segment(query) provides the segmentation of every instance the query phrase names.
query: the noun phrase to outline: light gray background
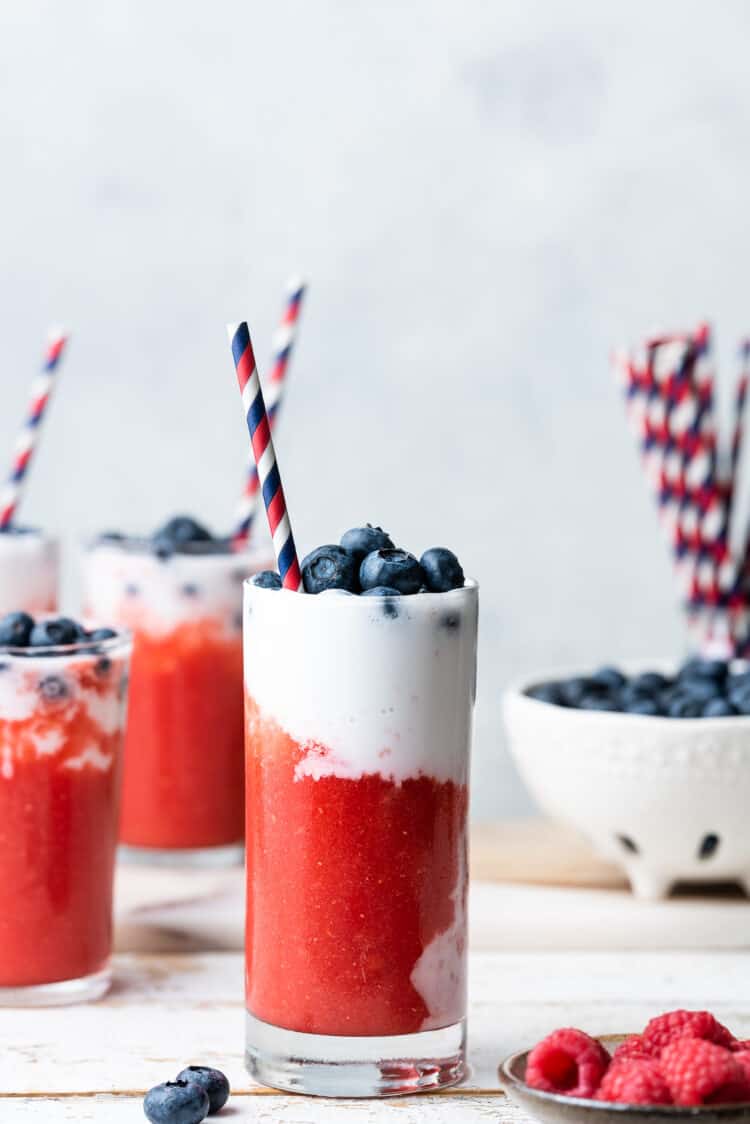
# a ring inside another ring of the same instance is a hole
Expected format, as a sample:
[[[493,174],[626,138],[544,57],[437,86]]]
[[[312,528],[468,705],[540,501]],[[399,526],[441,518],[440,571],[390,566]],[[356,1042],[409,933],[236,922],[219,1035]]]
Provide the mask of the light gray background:
[[[744,2],[547,2],[293,3],[15,0],[0,13],[0,321],[2,329],[1,448],[10,449],[47,323],[62,320],[75,332],[23,509],[24,517],[75,535],[105,525],[145,531],[179,508],[226,526],[242,474],[246,440],[223,324],[247,316],[264,363],[287,274],[302,269],[313,283],[277,444],[299,546],[305,550],[366,519],[383,523],[405,547],[450,544],[482,584],[480,701],[477,714],[475,812],[482,817],[521,812],[530,806],[502,748],[499,696],[507,680],[542,667],[679,651],[685,640],[673,601],[670,567],[607,362],[611,348],[655,326],[686,327],[706,315],[717,323],[724,376],[733,375],[735,339],[750,326],[746,222],[750,176],[750,9]]]

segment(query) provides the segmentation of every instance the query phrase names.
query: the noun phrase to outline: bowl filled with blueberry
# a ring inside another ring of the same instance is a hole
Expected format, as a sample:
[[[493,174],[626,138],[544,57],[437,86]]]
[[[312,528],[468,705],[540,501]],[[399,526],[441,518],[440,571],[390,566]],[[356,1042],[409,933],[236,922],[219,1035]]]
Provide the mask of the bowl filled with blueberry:
[[[625,669],[609,666],[577,674],[540,676],[510,688],[504,696],[504,715],[512,753],[530,791],[544,811],[575,826],[590,838],[600,854],[624,867],[634,892],[642,898],[664,898],[678,883],[736,881],[750,894],[750,833],[747,829],[747,808],[750,804],[750,666],[744,662],[694,658],[679,666],[643,664]]]

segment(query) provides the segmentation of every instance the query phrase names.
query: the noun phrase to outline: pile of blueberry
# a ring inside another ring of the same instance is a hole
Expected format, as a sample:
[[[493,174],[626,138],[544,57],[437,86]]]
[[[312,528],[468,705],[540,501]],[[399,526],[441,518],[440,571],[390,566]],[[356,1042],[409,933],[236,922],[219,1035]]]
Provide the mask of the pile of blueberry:
[[[151,1124],[200,1124],[206,1116],[216,1114],[226,1104],[230,1093],[230,1086],[226,1077],[221,1071],[205,1066],[189,1066],[178,1074],[176,1080],[160,1084],[149,1090],[144,1100],[144,1113]]]
[[[750,714],[750,669],[733,670],[726,661],[694,658],[683,664],[675,675],[669,676],[656,671],[648,671],[629,677],[615,667],[604,667],[592,675],[539,684],[528,689],[525,694],[541,701],[568,708],[629,713],[641,715],[680,718],[714,718]]]
[[[116,637],[117,633],[109,628],[98,628],[88,631],[79,623],[68,617],[47,618],[37,621],[27,612],[11,612],[0,618],[0,648],[34,649],[73,645],[89,640],[94,647],[97,643]]]
[[[464,572],[456,556],[448,549],[437,547],[427,550],[419,559],[405,550],[396,548],[389,535],[379,527],[369,524],[345,532],[339,543],[319,547],[303,558],[301,572],[305,592],[311,594],[332,590],[367,596],[395,597],[423,592],[444,592],[464,586]],[[275,571],[263,571],[252,579],[254,584],[266,588],[281,589],[281,578]]]
[[[170,519],[153,533],[148,539],[148,543],[156,556],[164,560],[177,553],[226,553],[230,548],[229,539],[214,536],[205,526],[191,516],[179,515]],[[120,543],[127,546],[131,539],[119,532],[109,531],[99,535],[99,541],[106,543]]]

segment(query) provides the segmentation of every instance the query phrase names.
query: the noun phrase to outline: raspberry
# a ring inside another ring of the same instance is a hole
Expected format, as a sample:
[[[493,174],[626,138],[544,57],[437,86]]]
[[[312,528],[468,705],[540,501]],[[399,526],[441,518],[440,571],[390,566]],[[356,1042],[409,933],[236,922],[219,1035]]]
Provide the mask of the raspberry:
[[[645,1046],[641,1035],[635,1034],[627,1037],[615,1050],[613,1056],[613,1061],[619,1061],[628,1059],[649,1060],[650,1056]]]
[[[621,1103],[651,1105],[673,1103],[671,1094],[657,1062],[652,1059],[636,1059],[627,1057],[618,1062],[614,1060],[603,1078],[596,1095],[596,1100]]]
[[[734,1103],[750,1099],[750,1082],[742,1065],[729,1050],[705,1040],[683,1038],[668,1045],[662,1052],[659,1063],[675,1104],[689,1106],[704,1104]]]
[[[535,1046],[528,1056],[525,1078],[527,1084],[544,1091],[585,1098],[592,1098],[610,1062],[609,1054],[600,1043],[583,1032],[573,1028],[564,1028],[555,1031]]]
[[[733,1053],[733,1056],[742,1067],[749,1082],[750,1082],[750,1045],[746,1044],[746,1048]]]
[[[675,1010],[650,1019],[642,1035],[645,1052],[654,1057],[659,1057],[663,1049],[671,1043],[683,1038],[689,1038],[705,1040],[730,1049],[734,1040],[730,1031],[715,1019],[709,1011],[699,1011]]]
[[[750,1039],[745,1040],[741,1040],[735,1039],[731,1046],[731,1050],[739,1052],[750,1051]]]

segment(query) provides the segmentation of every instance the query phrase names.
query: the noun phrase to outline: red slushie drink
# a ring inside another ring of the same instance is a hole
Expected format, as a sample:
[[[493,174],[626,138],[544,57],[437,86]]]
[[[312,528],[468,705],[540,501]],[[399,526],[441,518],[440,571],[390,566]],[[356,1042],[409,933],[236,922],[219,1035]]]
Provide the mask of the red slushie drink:
[[[383,583],[356,596],[336,587],[311,595],[246,583],[245,610],[245,679],[247,803],[247,876],[246,987],[249,1070],[263,1083],[298,1091],[336,1095],[380,1095],[454,1083],[463,1075],[466,1001],[466,934],[468,769],[476,658],[477,586],[461,578],[461,588],[405,595]],[[303,562],[306,587],[316,586]]]
[[[112,932],[112,894],[130,639],[107,629],[87,632],[67,618],[33,620],[24,613],[15,613],[0,619],[0,1005],[30,1005],[72,1002],[99,997],[108,987]]]
[[[178,517],[147,540],[108,535],[96,541],[87,551],[84,562],[84,604],[93,617],[110,619],[132,631],[134,638],[120,838],[131,858],[192,864],[216,864],[241,860],[244,847],[244,789],[241,616],[243,579],[255,569],[250,555],[233,553],[227,540],[216,540],[191,518]]]

